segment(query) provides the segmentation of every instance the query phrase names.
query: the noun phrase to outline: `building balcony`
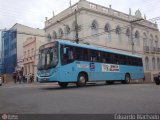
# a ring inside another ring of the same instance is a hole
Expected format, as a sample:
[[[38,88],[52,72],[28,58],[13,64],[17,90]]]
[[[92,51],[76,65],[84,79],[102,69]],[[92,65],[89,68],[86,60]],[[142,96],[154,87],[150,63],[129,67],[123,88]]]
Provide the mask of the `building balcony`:
[[[155,54],[157,52],[156,47],[153,47],[153,50]]]
[[[144,52],[146,53],[159,54],[160,54],[160,48],[152,47],[151,48],[148,46],[144,46]]]
[[[157,48],[157,54],[160,54],[160,48]]]
[[[149,47],[150,53],[155,53],[156,51],[157,50],[153,47],[151,47],[150,49]]]
[[[144,46],[144,52],[149,53],[149,46]]]

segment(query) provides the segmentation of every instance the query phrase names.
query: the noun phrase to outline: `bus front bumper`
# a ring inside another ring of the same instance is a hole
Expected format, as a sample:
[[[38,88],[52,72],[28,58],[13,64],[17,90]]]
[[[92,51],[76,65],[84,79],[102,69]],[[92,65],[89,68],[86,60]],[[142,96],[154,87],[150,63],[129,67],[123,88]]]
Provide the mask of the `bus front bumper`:
[[[56,80],[52,80],[48,77],[38,77],[38,82],[42,83],[46,83],[59,82]]]

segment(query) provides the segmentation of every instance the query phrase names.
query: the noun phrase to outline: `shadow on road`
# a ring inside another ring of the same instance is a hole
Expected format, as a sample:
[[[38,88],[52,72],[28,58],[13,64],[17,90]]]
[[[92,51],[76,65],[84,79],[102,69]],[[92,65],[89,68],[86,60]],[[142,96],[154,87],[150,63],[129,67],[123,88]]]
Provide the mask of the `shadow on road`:
[[[113,86],[118,85],[125,85],[120,83],[116,82],[118,83],[111,84],[99,83],[87,83],[86,86],[82,87],[77,87],[76,84],[71,83],[65,88],[61,88],[61,87],[57,85],[58,86],[51,86],[53,87],[49,86],[45,87],[39,89],[44,90],[64,90],[77,89],[84,89],[88,88],[93,87],[108,86],[112,86],[115,85]]]

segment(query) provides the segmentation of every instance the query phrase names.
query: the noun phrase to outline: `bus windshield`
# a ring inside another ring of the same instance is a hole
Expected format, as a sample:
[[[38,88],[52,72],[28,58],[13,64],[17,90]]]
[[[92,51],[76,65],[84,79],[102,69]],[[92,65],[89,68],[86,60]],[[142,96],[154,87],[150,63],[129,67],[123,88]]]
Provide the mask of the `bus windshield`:
[[[58,46],[55,44],[51,44],[53,45],[49,45],[49,47],[45,47],[48,45],[44,46],[41,46],[44,48],[40,49],[40,50],[39,53],[40,51],[39,58],[38,69],[42,69],[40,70],[44,69],[48,69],[54,67],[58,64]]]

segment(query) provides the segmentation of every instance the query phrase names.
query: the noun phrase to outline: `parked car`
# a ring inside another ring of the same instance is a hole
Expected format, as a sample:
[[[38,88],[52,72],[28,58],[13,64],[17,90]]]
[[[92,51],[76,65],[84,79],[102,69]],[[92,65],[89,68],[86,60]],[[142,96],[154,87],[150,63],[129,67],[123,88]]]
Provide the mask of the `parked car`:
[[[0,87],[2,84],[2,77],[0,75]]]
[[[154,82],[155,80],[156,85],[160,85],[160,76],[156,76],[158,77],[154,77]]]

